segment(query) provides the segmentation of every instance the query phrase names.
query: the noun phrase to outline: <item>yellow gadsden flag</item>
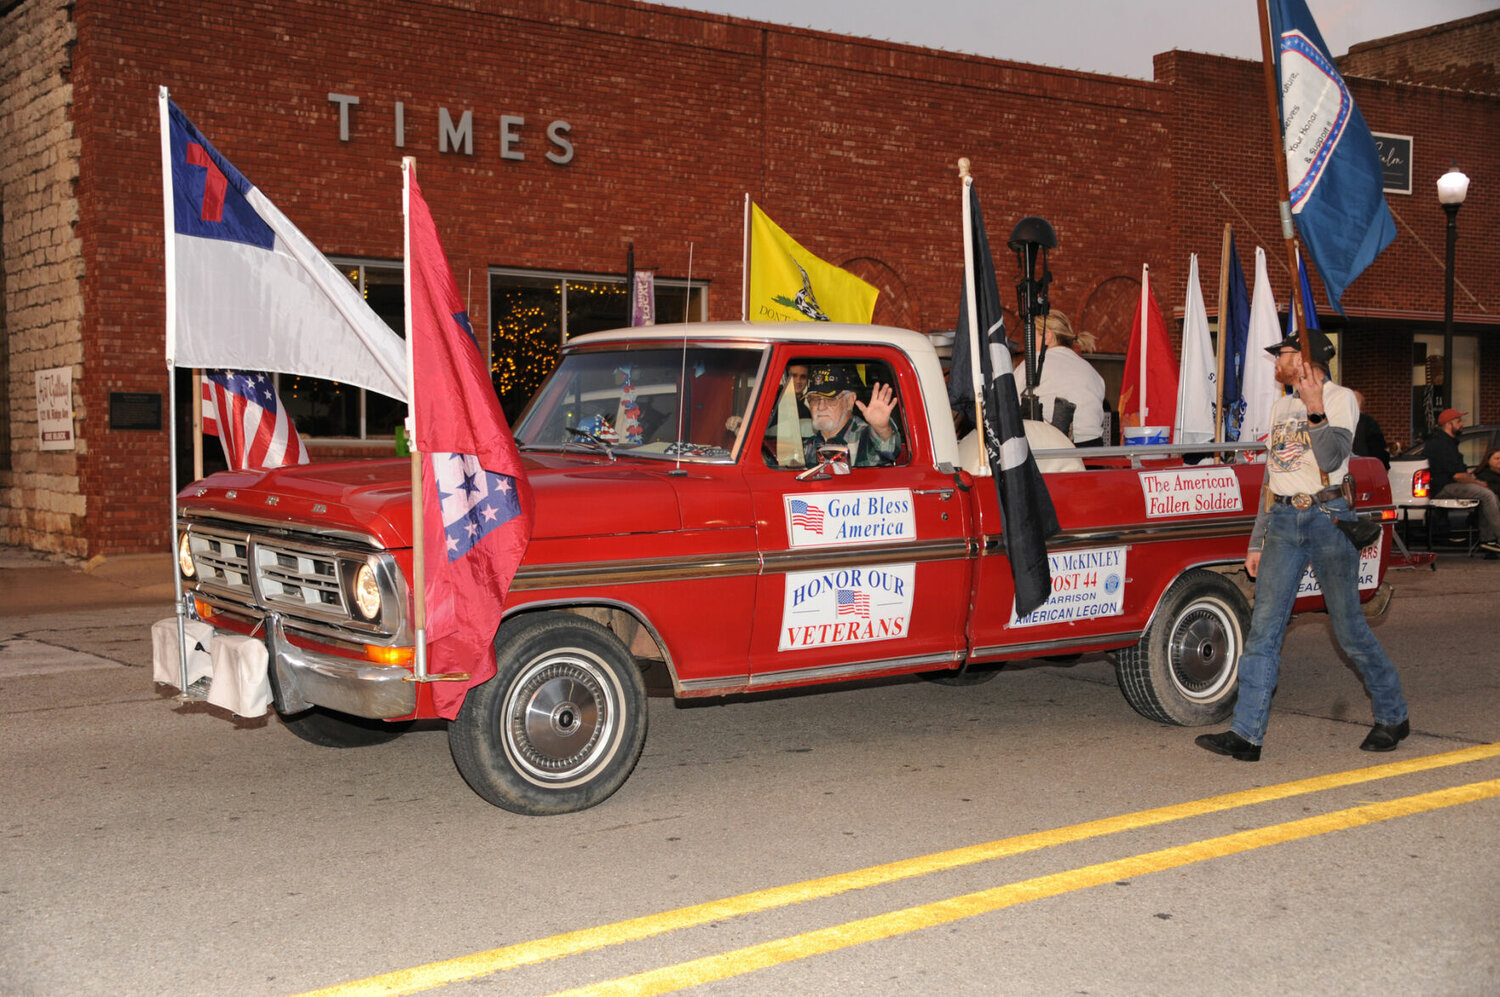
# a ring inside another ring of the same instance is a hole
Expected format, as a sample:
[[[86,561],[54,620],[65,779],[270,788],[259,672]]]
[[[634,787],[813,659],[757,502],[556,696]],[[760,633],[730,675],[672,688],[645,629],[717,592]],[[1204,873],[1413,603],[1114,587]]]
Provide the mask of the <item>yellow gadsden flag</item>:
[[[857,276],[824,261],[805,249],[751,203],[750,208],[750,238],[747,319],[754,322],[825,321],[868,324],[872,317],[878,290]]]

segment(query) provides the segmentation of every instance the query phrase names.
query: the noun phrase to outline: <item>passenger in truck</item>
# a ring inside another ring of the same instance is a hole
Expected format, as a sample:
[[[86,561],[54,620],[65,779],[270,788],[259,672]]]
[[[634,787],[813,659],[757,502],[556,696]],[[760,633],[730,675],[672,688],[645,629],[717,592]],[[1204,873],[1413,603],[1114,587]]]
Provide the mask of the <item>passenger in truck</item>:
[[[897,463],[902,447],[901,433],[892,416],[899,402],[891,385],[875,382],[871,387],[869,403],[859,402],[857,392],[862,386],[856,374],[845,365],[816,365],[811,368],[805,398],[811,415],[812,435],[803,440],[803,456],[808,467],[818,464],[818,447],[831,443],[843,443],[849,447],[849,463],[856,467],[881,466]]]

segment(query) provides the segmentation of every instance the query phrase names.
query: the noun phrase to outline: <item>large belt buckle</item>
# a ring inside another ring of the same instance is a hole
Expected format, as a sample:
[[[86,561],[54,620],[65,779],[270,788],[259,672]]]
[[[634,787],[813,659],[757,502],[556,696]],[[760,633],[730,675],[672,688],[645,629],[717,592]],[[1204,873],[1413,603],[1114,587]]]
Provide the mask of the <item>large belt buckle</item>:
[[[1298,493],[1291,497],[1291,502],[1294,507],[1300,510],[1308,509],[1313,504],[1313,500],[1312,496],[1306,493]]]

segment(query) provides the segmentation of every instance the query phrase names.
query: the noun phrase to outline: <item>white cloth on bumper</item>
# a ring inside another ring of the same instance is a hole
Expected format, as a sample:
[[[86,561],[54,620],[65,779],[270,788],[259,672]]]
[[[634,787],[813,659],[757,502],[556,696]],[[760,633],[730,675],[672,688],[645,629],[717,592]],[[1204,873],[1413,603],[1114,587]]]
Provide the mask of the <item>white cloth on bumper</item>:
[[[156,621],[151,627],[153,675],[154,682],[180,687],[181,678],[177,616]],[[195,620],[184,620],[188,651],[187,681],[189,685],[212,674],[210,652],[215,632],[209,624]]]
[[[212,651],[213,681],[206,698],[209,703],[226,709],[241,717],[258,717],[264,715],[272,698],[268,676],[269,654],[263,641],[257,638],[230,634],[221,634],[214,641]]]

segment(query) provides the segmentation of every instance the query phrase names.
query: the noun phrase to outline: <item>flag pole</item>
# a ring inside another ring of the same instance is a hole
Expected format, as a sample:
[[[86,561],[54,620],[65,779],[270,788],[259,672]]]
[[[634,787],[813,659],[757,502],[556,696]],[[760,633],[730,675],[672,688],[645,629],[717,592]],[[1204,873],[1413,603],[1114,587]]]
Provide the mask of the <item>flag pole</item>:
[[[957,330],[968,337],[971,381],[975,410],[975,430],[979,435],[980,476],[988,474],[988,453],[984,441],[984,426],[982,404],[982,365],[980,361],[977,303],[975,276],[971,197],[972,178],[969,159],[965,157],[958,160],[958,168],[962,185],[962,219],[964,239],[965,280],[964,289],[969,325],[968,330]]]
[[[1257,0],[1263,58],[1263,73],[1273,134],[1276,140],[1276,148],[1273,156],[1278,180],[1279,214],[1294,286],[1288,311],[1292,319],[1292,333],[1299,335],[1303,362],[1311,366],[1310,342],[1305,333],[1306,326],[1301,303],[1300,273],[1297,264],[1297,239],[1293,222],[1281,111],[1268,4],[1269,0]]]
[[[194,480],[201,480],[204,475],[203,428],[202,411],[202,389],[203,377],[201,369],[194,367],[191,384],[191,396],[195,401],[192,406],[193,418],[193,466]]]
[[[748,305],[750,274],[750,247],[751,201],[749,191],[744,194],[743,244],[742,253],[742,321],[748,321]]]
[[[1139,372],[1138,377],[1139,389],[1139,410],[1140,426],[1144,428],[1147,424],[1148,408],[1146,390],[1146,381],[1148,365],[1149,335],[1149,319],[1148,315],[1149,295],[1149,264],[1143,263],[1142,270],[1140,310],[1141,321],[1140,334]]]
[[[172,553],[175,610],[179,655],[179,698],[187,698],[188,652],[185,626],[186,618],[182,575],[178,566],[177,552],[178,486],[176,451],[177,430],[175,380],[175,355],[177,314],[176,297],[176,265],[174,209],[174,189],[172,184],[169,96],[168,87],[158,86],[158,99],[163,190],[165,317],[165,361],[168,386],[169,438],[169,549]]]
[[[1215,443],[1222,443],[1224,439],[1223,389],[1226,363],[1227,319],[1227,300],[1229,257],[1232,234],[1232,224],[1225,222],[1222,239],[1220,275],[1218,294],[1218,335],[1216,363],[1216,393],[1214,408],[1216,425],[1215,432]]]
[[[412,523],[414,631],[414,681],[428,681],[427,669],[425,581],[425,525],[423,521],[423,496],[421,459],[416,424],[413,317],[413,306],[410,210],[410,181],[415,169],[415,157],[402,157],[403,194],[404,284],[404,318],[406,334],[408,413],[406,423],[410,461],[412,497]]]

